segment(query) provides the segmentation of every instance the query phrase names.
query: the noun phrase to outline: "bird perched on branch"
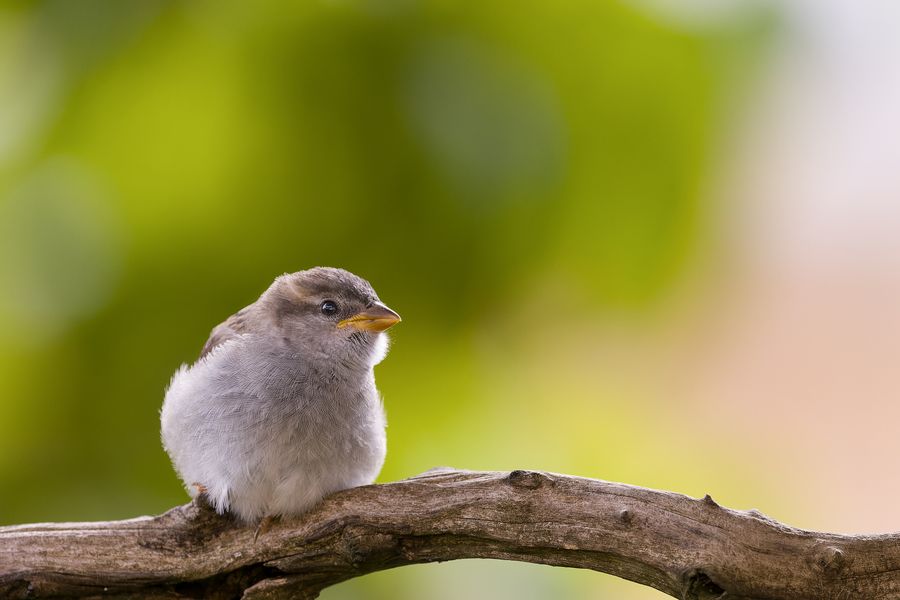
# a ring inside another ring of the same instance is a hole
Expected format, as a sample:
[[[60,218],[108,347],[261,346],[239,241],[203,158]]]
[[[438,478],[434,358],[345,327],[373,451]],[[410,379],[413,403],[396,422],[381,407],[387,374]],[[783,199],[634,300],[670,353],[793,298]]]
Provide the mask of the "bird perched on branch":
[[[375,386],[373,367],[385,357],[389,343],[384,331],[401,320],[399,315],[384,305],[368,282],[342,269],[319,267],[278,277],[258,300],[214,328],[196,363],[183,366],[173,375],[161,410],[162,442],[191,497],[203,493],[220,514],[228,510],[246,521],[302,513],[331,492],[373,482],[381,468],[386,452],[385,419],[381,398]]]

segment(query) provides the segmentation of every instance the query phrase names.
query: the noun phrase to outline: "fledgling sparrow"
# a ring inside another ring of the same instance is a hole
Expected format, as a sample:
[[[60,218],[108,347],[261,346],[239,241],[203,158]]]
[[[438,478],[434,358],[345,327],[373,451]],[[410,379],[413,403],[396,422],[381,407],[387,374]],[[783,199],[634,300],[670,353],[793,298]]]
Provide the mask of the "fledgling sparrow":
[[[385,357],[389,341],[384,331],[401,320],[399,315],[384,305],[368,282],[342,269],[320,267],[281,276],[253,303],[214,328],[196,363],[183,366],[173,375],[161,410],[162,442],[191,497],[203,492],[218,512],[230,511],[245,521],[302,513],[332,492],[373,482],[383,464],[386,452],[385,419],[382,402],[374,381],[373,367]]]

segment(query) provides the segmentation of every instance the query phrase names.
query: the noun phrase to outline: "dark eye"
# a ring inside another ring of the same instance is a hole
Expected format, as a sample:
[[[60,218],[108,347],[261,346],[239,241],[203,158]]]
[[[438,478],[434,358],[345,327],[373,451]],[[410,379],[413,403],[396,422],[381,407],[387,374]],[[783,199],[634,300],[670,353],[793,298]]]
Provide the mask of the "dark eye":
[[[335,314],[338,310],[338,306],[334,301],[330,300],[325,300],[321,305],[321,309],[322,313],[329,316]]]

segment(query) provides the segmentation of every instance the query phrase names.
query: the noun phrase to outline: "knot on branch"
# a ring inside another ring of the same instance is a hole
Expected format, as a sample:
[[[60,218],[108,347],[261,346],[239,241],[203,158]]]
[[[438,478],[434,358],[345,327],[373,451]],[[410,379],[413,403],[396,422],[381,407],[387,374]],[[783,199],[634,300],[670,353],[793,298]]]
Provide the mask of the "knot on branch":
[[[536,489],[545,485],[552,485],[553,479],[545,473],[535,471],[519,470],[514,470],[509,473],[507,480],[512,486],[530,489]]]
[[[845,567],[847,563],[847,558],[845,552],[836,546],[829,545],[820,548],[816,554],[815,563],[825,574],[833,576],[839,574]]]
[[[705,572],[699,569],[693,569],[686,572],[683,577],[683,600],[713,600],[724,597],[726,590],[713,581],[711,577]]]
[[[708,506],[716,508],[720,508],[720,505],[712,498],[710,494],[707,494],[703,497],[702,502]]]
[[[399,546],[397,538],[393,535],[371,531],[365,527],[352,525],[345,528],[341,536],[344,556],[350,566],[357,569],[370,562],[389,557],[395,555]]]

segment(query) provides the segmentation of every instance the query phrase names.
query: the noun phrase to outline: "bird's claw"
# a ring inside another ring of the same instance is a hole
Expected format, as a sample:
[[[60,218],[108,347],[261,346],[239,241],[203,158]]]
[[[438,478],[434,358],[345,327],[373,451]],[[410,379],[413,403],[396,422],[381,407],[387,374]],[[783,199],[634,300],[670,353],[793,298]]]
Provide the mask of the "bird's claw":
[[[269,515],[263,518],[258,525],[255,532],[254,537],[254,544],[260,535],[268,532],[277,519],[277,517]]]

